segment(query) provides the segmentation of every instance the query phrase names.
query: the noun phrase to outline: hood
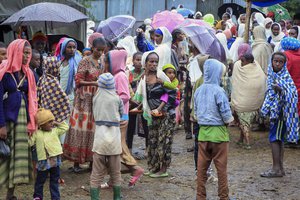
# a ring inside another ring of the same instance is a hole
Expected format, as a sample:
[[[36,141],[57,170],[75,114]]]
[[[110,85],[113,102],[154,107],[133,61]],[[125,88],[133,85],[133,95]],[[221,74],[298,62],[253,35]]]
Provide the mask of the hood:
[[[164,65],[162,69],[163,71],[167,69],[173,69],[175,72],[176,74],[176,68],[171,64],[168,64]]]
[[[215,59],[209,59],[205,61],[204,66],[204,84],[215,84],[220,85],[221,81],[221,77],[223,72],[223,64]]]
[[[113,75],[117,74],[117,73],[122,71],[125,72],[126,66],[127,54],[126,50],[111,50],[113,51],[109,51],[108,55],[109,65],[109,72]]]

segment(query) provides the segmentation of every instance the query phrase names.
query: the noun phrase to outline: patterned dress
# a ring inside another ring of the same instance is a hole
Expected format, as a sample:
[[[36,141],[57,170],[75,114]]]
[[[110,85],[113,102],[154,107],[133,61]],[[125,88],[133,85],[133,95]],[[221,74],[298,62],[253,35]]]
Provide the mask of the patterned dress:
[[[97,90],[98,86],[80,86],[79,83],[81,81],[87,81],[92,82],[96,81],[101,73],[101,67],[93,62],[91,57],[87,57],[80,61],[75,79],[76,85],[74,104],[74,107],[70,119],[70,127],[69,131],[66,136],[64,146],[64,157],[69,160],[80,163],[91,162],[93,159],[93,154],[92,149],[94,137],[95,127],[92,109],[93,107],[92,103],[93,97]]]

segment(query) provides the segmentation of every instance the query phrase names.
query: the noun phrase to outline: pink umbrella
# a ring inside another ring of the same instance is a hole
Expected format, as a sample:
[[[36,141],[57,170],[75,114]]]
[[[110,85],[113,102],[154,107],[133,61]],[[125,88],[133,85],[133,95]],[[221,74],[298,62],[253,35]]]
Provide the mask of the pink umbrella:
[[[156,28],[161,27],[166,27],[171,33],[175,28],[175,27],[182,23],[184,21],[184,17],[182,15],[175,12],[171,12],[171,11],[166,10],[155,14],[153,17],[152,23],[151,26],[156,29]]]
[[[203,26],[209,29],[213,29],[209,24],[202,20],[196,19],[186,19],[175,28],[180,28],[191,25],[192,24],[196,24],[200,26]]]

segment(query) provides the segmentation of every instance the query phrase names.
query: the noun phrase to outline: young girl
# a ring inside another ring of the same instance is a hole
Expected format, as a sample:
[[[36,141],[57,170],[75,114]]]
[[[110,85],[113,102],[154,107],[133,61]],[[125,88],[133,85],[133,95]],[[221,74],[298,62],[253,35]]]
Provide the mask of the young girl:
[[[298,99],[297,90],[295,85],[286,67],[286,57],[282,52],[277,52],[272,55],[271,64],[268,71],[267,90],[267,95],[265,99],[264,103],[261,109],[261,114],[264,116],[270,116],[270,127],[269,140],[271,144],[272,155],[273,159],[273,167],[269,170],[260,174],[262,178],[263,177],[281,177],[285,175],[283,164],[283,156],[284,150],[283,146],[284,138],[289,142],[296,143],[299,138],[298,134],[299,130],[299,125],[298,127],[299,120],[297,106]]]
[[[93,99],[93,110],[96,126],[93,148],[93,165],[90,180],[90,190],[91,200],[99,200],[99,188],[107,170],[109,171],[110,177],[110,183],[113,187],[114,195],[114,200],[120,200],[121,170],[121,160],[120,155],[122,152],[121,140],[120,123],[121,117],[123,113],[123,104],[120,98],[115,91],[115,83],[114,78],[109,72],[104,74],[100,75],[98,82],[99,88]]]
[[[45,183],[49,172],[50,176],[50,187],[51,199],[60,199],[59,185],[60,171],[61,159],[60,155],[63,153],[62,148],[59,137],[67,131],[69,127],[66,122],[60,124],[54,123],[55,118],[51,111],[42,108],[37,111],[36,117],[37,123],[39,128],[31,137],[29,142],[31,146],[36,145],[37,157],[38,157],[37,168],[37,175],[34,190],[34,194],[33,196],[34,200],[43,200],[43,187]],[[54,125],[58,125],[57,127],[53,128]]]

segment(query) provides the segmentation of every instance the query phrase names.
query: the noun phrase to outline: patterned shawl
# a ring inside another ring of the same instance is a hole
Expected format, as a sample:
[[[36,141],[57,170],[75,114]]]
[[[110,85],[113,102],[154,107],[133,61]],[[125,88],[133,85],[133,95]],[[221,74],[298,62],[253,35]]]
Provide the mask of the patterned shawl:
[[[64,91],[62,89],[57,78],[59,75],[59,65],[56,57],[52,57],[47,57],[44,61],[44,72],[45,72],[38,82],[38,103],[39,107],[47,109],[50,109],[55,117],[55,120],[59,123],[60,123],[67,119],[70,115],[71,110],[70,109],[70,105],[68,97]]]
[[[288,142],[296,143],[299,138],[299,118],[297,108],[298,96],[296,87],[285,65],[282,70],[276,73],[273,70],[272,65],[270,65],[268,70],[267,89],[267,95],[263,104],[261,111],[262,115],[265,116],[270,115],[270,122],[272,126],[280,117],[280,113],[282,112],[284,121],[286,125],[287,129],[287,136],[286,138]],[[282,91],[277,93],[273,88],[273,84],[278,84]]]

